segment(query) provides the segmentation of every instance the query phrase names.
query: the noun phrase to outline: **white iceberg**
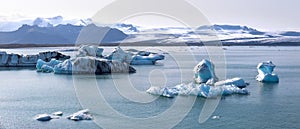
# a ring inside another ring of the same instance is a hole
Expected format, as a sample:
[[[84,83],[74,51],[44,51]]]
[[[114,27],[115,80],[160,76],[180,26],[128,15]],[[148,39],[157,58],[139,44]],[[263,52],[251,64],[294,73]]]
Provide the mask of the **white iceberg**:
[[[132,65],[154,65],[158,60],[162,60],[166,57],[162,54],[154,53],[152,52],[140,51],[136,53],[128,52],[125,51],[119,47],[117,47],[111,54],[106,57],[106,59],[111,60],[115,60],[117,61],[124,62],[128,63]]]
[[[258,73],[257,77],[256,75],[256,80],[262,82],[279,82],[279,78],[278,75],[274,74],[273,71],[276,66],[271,62],[273,61],[268,61],[260,63],[259,63],[257,67]]]
[[[58,112],[53,112],[52,115],[57,116],[62,116],[63,114],[63,112],[61,111],[56,111]]]
[[[127,52],[126,52],[122,49],[121,48],[119,45],[113,52],[106,57],[105,58],[109,60],[113,60],[117,61],[122,62],[130,63],[132,59],[133,53]]]
[[[216,82],[215,85],[216,86],[228,85],[232,85],[236,86],[240,88],[244,88],[249,84],[247,83],[241,78],[236,77],[236,78],[229,79]]]
[[[104,49],[97,46],[87,45],[84,45],[80,46],[78,50],[78,54],[75,56],[80,57],[90,56],[95,57],[102,57],[102,52],[103,54]]]
[[[190,95],[199,96],[207,98],[213,98],[219,96],[225,95],[240,94],[249,94],[248,90],[245,88],[248,84],[242,79],[241,78],[237,78],[229,79],[217,82],[218,79],[214,71],[214,64],[207,60],[202,60],[200,63],[195,66],[194,71],[195,75],[194,76],[194,82],[193,82],[186,84],[180,84],[174,87],[168,88],[170,87],[159,88],[161,87],[150,87],[146,92],[153,95],[158,95],[171,98],[176,96],[179,95]]]
[[[81,110],[77,112],[72,114],[72,115],[65,117],[68,119],[76,121],[85,120],[92,120],[93,118],[91,114],[90,114],[88,109],[83,109],[85,110]]]

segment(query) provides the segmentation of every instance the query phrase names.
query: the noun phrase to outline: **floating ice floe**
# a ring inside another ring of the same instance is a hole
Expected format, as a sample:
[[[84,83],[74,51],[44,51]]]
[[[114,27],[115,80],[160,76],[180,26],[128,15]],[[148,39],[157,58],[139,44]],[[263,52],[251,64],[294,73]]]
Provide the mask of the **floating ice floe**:
[[[117,47],[111,54],[106,57],[106,59],[113,60],[121,61],[122,62],[126,62],[132,65],[154,65],[158,60],[162,60],[166,57],[162,54],[154,53],[153,52],[141,51],[136,52],[138,53],[126,52],[119,47]]]
[[[59,116],[55,116],[54,114],[54,116],[47,114],[40,114],[36,115],[34,119],[38,120],[39,121],[49,121],[53,119],[59,119],[60,117]]]
[[[85,120],[92,120],[93,118],[88,109],[83,109],[85,110],[82,110],[72,114],[72,115],[65,117],[68,119],[76,121]]]
[[[37,63],[38,59],[44,60],[45,61],[49,61],[52,59],[61,60],[65,60],[70,58],[70,56],[63,55],[62,53],[56,52],[57,51],[52,52],[48,51],[50,52],[40,52],[39,54],[33,55],[25,55],[27,56],[16,54],[8,54],[5,52],[0,52],[0,67],[35,67]]]
[[[139,52],[135,55],[132,56],[132,59],[130,63],[132,65],[154,65],[158,60],[162,60],[166,57],[164,55],[155,53],[148,52],[142,51]]]
[[[180,84],[174,87],[169,88],[167,87],[162,88],[158,87],[150,87],[146,92],[153,95],[158,95],[171,98],[176,96],[179,95],[190,95],[199,96],[207,98],[212,98],[223,95],[242,94],[244,95],[249,94],[248,90],[245,88],[248,84],[242,79],[241,78],[237,78],[229,79],[217,82],[215,82],[219,79],[217,78],[214,71],[214,67],[213,63],[207,60],[202,60],[194,69],[195,75],[194,77],[195,81],[187,84]]]
[[[58,112],[53,112],[52,115],[57,116],[62,116],[63,114],[63,112],[61,111],[56,111]]]
[[[257,77],[256,75],[256,80],[262,82],[279,82],[279,78],[276,74],[272,73],[275,67],[277,67],[271,62],[273,61],[268,61],[260,63],[259,63],[257,67],[258,73]]]
[[[205,84],[196,84],[192,82],[192,83],[185,84],[181,84],[171,88],[164,87],[166,88],[154,87],[150,87],[146,92],[153,95],[158,95],[171,98],[176,96],[179,95],[191,95],[203,97],[208,98],[213,98],[222,95],[241,94],[249,94],[248,90],[245,88],[240,88],[234,85],[233,85],[213,86]]]

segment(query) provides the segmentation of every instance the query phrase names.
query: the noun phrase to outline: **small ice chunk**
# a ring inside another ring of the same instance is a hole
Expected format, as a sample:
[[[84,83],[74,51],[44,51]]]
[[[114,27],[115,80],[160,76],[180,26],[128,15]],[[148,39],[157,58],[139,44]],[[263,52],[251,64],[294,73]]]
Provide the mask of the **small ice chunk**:
[[[211,119],[215,120],[216,119],[220,119],[222,117],[218,116],[212,116]]]
[[[53,112],[52,115],[57,116],[62,116],[63,114],[63,112],[59,111],[55,112]]]
[[[85,120],[92,120],[92,115],[90,114],[88,109],[83,109],[85,110],[81,110],[77,112],[72,114],[72,115],[65,117],[68,119],[76,121]]]
[[[37,114],[39,115],[35,116],[35,119],[39,121],[49,121],[53,118],[49,115],[47,114]]]

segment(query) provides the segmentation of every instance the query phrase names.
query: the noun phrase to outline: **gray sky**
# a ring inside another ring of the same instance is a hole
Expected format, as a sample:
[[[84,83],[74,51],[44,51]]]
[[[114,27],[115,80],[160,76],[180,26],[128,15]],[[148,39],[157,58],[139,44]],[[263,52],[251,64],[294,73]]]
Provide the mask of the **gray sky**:
[[[300,30],[300,14],[299,12],[300,0],[187,0],[199,9],[208,19],[211,23],[216,24],[235,24],[251,26],[251,27],[266,30]],[[57,16],[60,15],[69,18],[90,18],[99,10],[113,1],[114,0],[2,0],[0,7],[0,20],[16,20],[22,18],[49,17]],[[142,23],[136,23],[139,24],[144,24]],[[146,22],[147,20],[143,21]]]

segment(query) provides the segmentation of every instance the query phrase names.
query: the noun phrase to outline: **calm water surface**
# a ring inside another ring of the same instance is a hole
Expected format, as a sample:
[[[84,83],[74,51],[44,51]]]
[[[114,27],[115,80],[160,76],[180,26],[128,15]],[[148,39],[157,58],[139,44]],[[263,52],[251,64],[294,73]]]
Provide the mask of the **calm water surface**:
[[[193,67],[202,59],[209,57],[204,47],[152,47],[148,48],[140,47],[135,48],[140,50],[147,49],[151,49],[159,52],[163,51],[167,52],[166,59],[154,66],[133,66],[137,69],[137,73],[128,75],[126,74],[93,76],[91,75],[58,75],[43,73],[37,73],[35,69],[25,68],[0,68],[0,128],[15,129],[75,129],[95,129],[100,127],[92,121],[83,121],[77,122],[66,120],[64,117],[60,119],[54,119],[48,122],[40,122],[33,119],[36,114],[45,113],[51,113],[57,111],[63,111],[65,116],[82,109],[82,108],[76,96],[77,95],[74,86],[74,77],[82,84],[88,84],[92,81],[96,81],[101,92],[111,107],[123,114],[130,117],[139,118],[146,118],[150,116],[155,116],[169,109],[177,98],[172,99],[160,97],[154,101],[147,103],[140,103],[134,102],[121,95],[115,85],[115,81],[130,80],[132,85],[138,90],[142,92],[146,90],[152,85],[162,85],[171,87],[181,83],[186,83],[192,81]],[[183,120],[179,124],[174,127],[179,129],[186,128],[202,128],[206,129],[221,128],[229,129],[236,128],[299,128],[300,110],[300,59],[300,47],[225,47],[224,53],[226,60],[226,74],[227,78],[238,77],[242,78],[251,84],[246,88],[250,91],[250,95],[235,95],[222,97],[216,109],[212,115],[221,117],[218,119],[209,119],[205,122],[200,124],[198,121],[200,113],[206,99],[198,97],[193,105],[181,105],[183,109],[187,106],[192,106],[191,110]],[[274,72],[279,75],[280,81],[278,84],[265,84],[257,82],[254,78],[257,74],[256,66],[260,61],[272,60],[277,66]],[[25,48],[21,49],[5,49],[5,51],[16,53],[30,54],[34,54],[40,51],[53,50],[60,50],[65,48]],[[157,125],[163,125],[179,114],[174,113],[174,115],[166,116],[165,121],[158,122]],[[105,49],[107,54],[114,49],[110,47]],[[147,97],[151,97],[151,95],[143,94]],[[115,123],[115,127],[118,128],[118,123]],[[73,54],[70,52],[65,52],[65,54]],[[101,116],[101,114],[93,114],[96,116]],[[183,62],[184,65],[179,65]]]

